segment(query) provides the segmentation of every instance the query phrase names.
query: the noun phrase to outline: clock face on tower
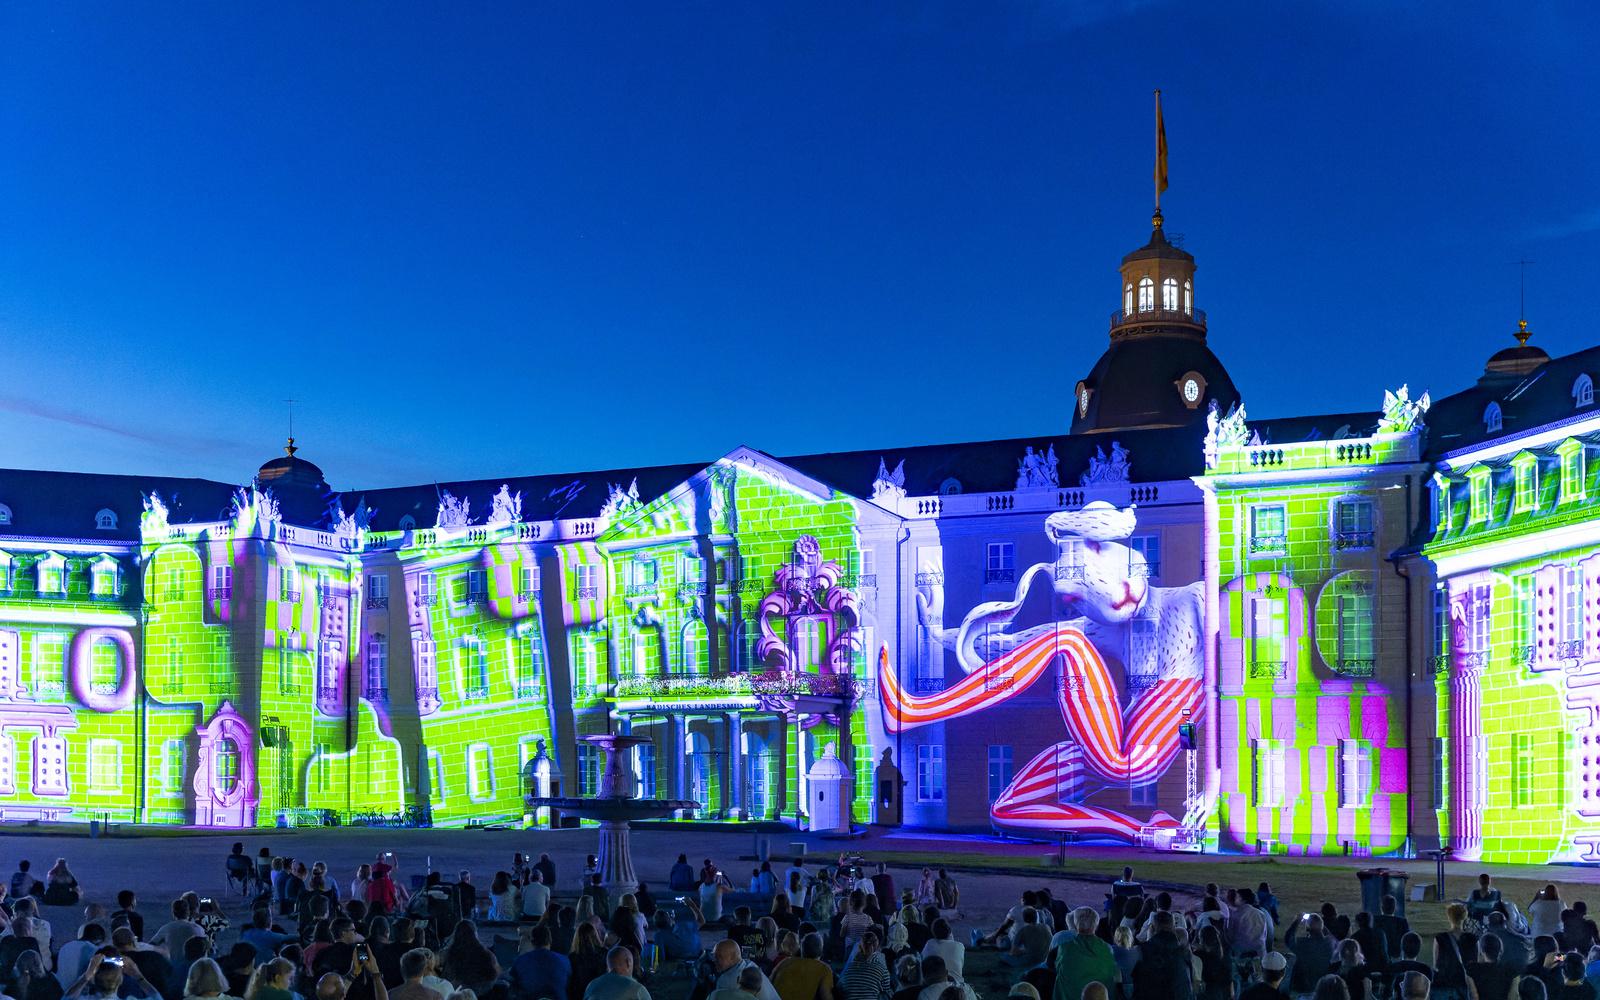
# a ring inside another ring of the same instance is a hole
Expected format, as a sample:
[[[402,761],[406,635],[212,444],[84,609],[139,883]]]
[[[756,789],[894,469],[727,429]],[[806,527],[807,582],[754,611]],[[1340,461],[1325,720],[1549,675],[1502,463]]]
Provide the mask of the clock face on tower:
[[[1080,418],[1086,416],[1089,400],[1089,390],[1084,386],[1080,384],[1077,391],[1077,401],[1078,411]]]
[[[1197,402],[1199,398],[1200,390],[1198,382],[1192,378],[1184,380],[1182,387],[1182,393],[1186,402],[1193,403]]]
[[[1191,370],[1179,376],[1172,384],[1179,393],[1184,405],[1191,410],[1195,410],[1206,393],[1206,378],[1198,372]]]

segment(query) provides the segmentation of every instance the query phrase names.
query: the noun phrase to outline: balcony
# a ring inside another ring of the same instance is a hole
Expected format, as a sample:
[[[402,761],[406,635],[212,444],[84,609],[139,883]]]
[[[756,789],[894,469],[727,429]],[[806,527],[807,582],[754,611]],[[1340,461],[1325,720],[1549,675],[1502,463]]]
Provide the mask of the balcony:
[[[1286,678],[1288,665],[1286,660],[1280,659],[1268,659],[1264,660],[1250,660],[1248,677],[1255,679],[1277,680]]]
[[[1443,653],[1434,655],[1431,660],[1433,671],[1436,677],[1448,674],[1451,662],[1451,656],[1447,653]]]
[[[1517,648],[1514,652],[1514,662],[1520,665],[1527,665],[1532,663],[1535,658],[1536,648],[1533,644],[1528,644]]]
[[[1015,569],[1009,568],[990,568],[985,571],[985,583],[1009,583],[1015,581]]]
[[[515,699],[530,701],[542,701],[544,697],[543,685],[535,680],[519,678],[514,685],[513,691]]]
[[[1334,545],[1336,550],[1372,549],[1374,545],[1374,532],[1370,530],[1363,531],[1338,531],[1334,533]]]
[[[1071,580],[1080,581],[1085,578],[1084,566],[1074,565],[1058,565],[1054,568],[1054,576],[1056,580]]]
[[[1110,317],[1110,329],[1114,335],[1119,328],[1152,325],[1167,325],[1174,324],[1192,326],[1204,331],[1207,324],[1205,313],[1202,309],[1195,308],[1187,312],[1180,309],[1156,309],[1152,308],[1130,312],[1118,311],[1112,313]]]
[[[280,600],[291,603],[298,603],[302,597],[302,591],[298,589],[291,589],[280,591]]]
[[[935,586],[944,584],[944,573],[941,571],[924,571],[915,574],[915,586]]]
[[[1147,561],[1141,565],[1130,565],[1129,576],[1133,578],[1155,578],[1159,576],[1160,570],[1160,560],[1155,561]]]
[[[470,591],[465,596],[464,603],[468,605],[482,605],[487,603],[487,595],[486,591]]]
[[[369,595],[366,602],[366,608],[369,610],[387,610],[388,606],[388,597],[385,595]]]
[[[521,590],[517,592],[517,601],[521,603],[534,603],[539,600],[540,590]]]
[[[116,593],[103,593],[97,592],[89,594],[91,602],[114,602],[120,599],[120,595]]]
[[[418,595],[415,602],[418,607],[431,607],[437,605],[437,595],[434,593],[423,593]]]
[[[861,689],[860,682],[848,675],[794,673],[774,671],[762,674],[632,676],[620,679],[616,686],[616,697],[656,700],[718,700],[756,696],[780,696],[809,695],[829,697],[856,697]]]
[[[1581,659],[1584,654],[1584,642],[1580,639],[1563,641],[1557,645],[1557,657],[1563,659]]]
[[[595,600],[599,598],[599,587],[578,587],[575,592],[577,600]]]
[[[624,597],[638,597],[655,596],[659,591],[660,587],[657,581],[649,582],[631,582],[623,584],[622,591]],[[580,590],[580,599],[582,599]]]
[[[684,592],[696,596],[705,596],[708,589],[704,580],[685,580],[680,585],[680,589]]]
[[[945,690],[946,684],[944,677],[916,677],[909,682],[908,686],[913,694],[920,695],[927,695],[940,693]]]
[[[1333,665],[1334,669],[1343,676],[1358,678],[1372,678],[1375,674],[1375,658],[1340,658]]]
[[[1159,672],[1130,672],[1126,679],[1126,688],[1130,694],[1143,692],[1155,686],[1158,682],[1160,677]]]
[[[330,611],[337,611],[340,607],[340,596],[327,592],[321,594],[320,602],[322,609]]]
[[[1280,553],[1287,550],[1287,536],[1283,534],[1274,534],[1270,535],[1252,535],[1249,540],[1249,550],[1252,554],[1269,553]]]

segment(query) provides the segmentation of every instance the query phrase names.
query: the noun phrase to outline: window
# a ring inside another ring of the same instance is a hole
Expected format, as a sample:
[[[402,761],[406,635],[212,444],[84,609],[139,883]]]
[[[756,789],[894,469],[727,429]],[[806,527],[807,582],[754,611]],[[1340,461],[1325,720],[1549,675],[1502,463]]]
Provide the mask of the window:
[[[436,653],[436,640],[413,633],[413,641],[415,657],[416,681],[419,695],[426,694],[436,703],[438,688]]]
[[[1138,784],[1130,784],[1128,789],[1130,805],[1147,807],[1156,805],[1158,800],[1159,786],[1158,781],[1153,780]]]
[[[112,792],[121,790],[121,742],[113,739],[92,739],[89,746],[89,788],[91,792]]]
[[[1514,503],[1516,511],[1523,512],[1538,510],[1538,490],[1537,460],[1530,455],[1523,454],[1513,460],[1514,480]]]
[[[35,682],[35,695],[42,695],[52,691],[59,698],[65,669],[65,636],[58,633],[37,633],[34,640],[34,651],[33,674]]]
[[[431,796],[436,801],[442,803],[446,800],[447,790],[445,769],[442,754],[434,750],[428,750],[427,755],[427,767]]]
[[[1584,584],[1581,571],[1578,567],[1569,565],[1563,568],[1561,635],[1563,642],[1562,657],[1581,656],[1584,597]]]
[[[1487,522],[1491,515],[1492,495],[1491,475],[1488,469],[1479,467],[1470,472],[1470,502],[1469,519],[1473,522]]]
[[[1490,632],[1491,628],[1492,588],[1488,585],[1476,585],[1470,590],[1468,612],[1470,653],[1487,653],[1489,649]]]
[[[1515,808],[1533,805],[1534,758],[1532,735],[1525,733],[1516,733],[1512,735],[1513,745],[1512,804]]]
[[[521,565],[519,569],[518,596],[520,600],[527,601],[535,599],[539,591],[539,579],[536,565],[529,562]]]
[[[1250,676],[1260,678],[1277,678],[1283,676],[1286,666],[1287,601],[1280,597],[1258,596],[1250,599]]]
[[[1532,574],[1521,574],[1513,578],[1515,641],[1518,647],[1517,658],[1520,662],[1531,660],[1535,646],[1536,622],[1535,589],[1535,580]]]
[[[91,646],[91,690],[98,694],[113,694],[120,688],[124,670],[121,648],[114,642],[107,639],[98,639]]]
[[[1186,279],[1183,286],[1183,304],[1182,311],[1187,315],[1192,315],[1193,311],[1193,297],[1192,280]]]
[[[1560,459],[1560,502],[1565,503],[1570,501],[1583,499],[1585,494],[1585,457],[1582,443],[1574,439],[1567,439],[1556,449]]]
[[[283,566],[280,570],[280,599],[286,601],[298,601],[301,595],[299,570],[292,566]]]
[[[1139,297],[1138,306],[1139,312],[1154,311],[1154,281],[1148,276],[1141,279],[1139,283]]]
[[[107,531],[115,530],[118,525],[118,519],[116,513],[108,509],[100,509],[95,516],[96,530]]]
[[[1130,557],[1129,577],[1142,576],[1153,579],[1159,577],[1161,562],[1161,536],[1157,534],[1135,535],[1130,539],[1129,547],[1138,557]]]
[[[919,801],[930,802],[944,801],[945,796],[945,774],[944,747],[937,745],[924,744],[917,747],[917,797]]]
[[[629,584],[634,591],[639,592],[652,589],[657,585],[659,572],[658,563],[653,559],[638,558],[629,563]]]
[[[91,569],[91,594],[96,597],[103,598],[115,597],[118,593],[119,571],[117,562],[109,558],[103,558],[95,562]]]
[[[577,746],[576,756],[578,767],[578,795],[591,797],[598,794],[602,764],[600,748],[585,742],[580,742]]]
[[[1335,505],[1335,548],[1340,549],[1370,549],[1374,543],[1373,504],[1367,499],[1341,499]]]
[[[493,798],[495,793],[491,746],[482,742],[469,745],[467,757],[467,776],[469,797],[475,802],[483,802]]]
[[[986,561],[985,582],[1012,582],[1015,578],[1015,561],[1014,544],[1010,542],[990,542],[986,548]]]
[[[1284,745],[1282,741],[1270,739],[1257,739],[1252,741],[1252,796],[1254,805],[1261,807],[1280,807],[1284,804],[1285,770]]]
[[[581,564],[573,568],[573,578],[576,591],[575,598],[581,600],[598,598],[598,571],[599,567],[593,564]]]
[[[705,583],[705,562],[697,556],[690,555],[684,558],[682,562],[682,574],[684,582],[692,586]]]
[[[1432,758],[1433,783],[1432,794],[1432,808],[1436,811],[1441,811],[1447,808],[1448,798],[1448,740],[1444,738],[1434,738]]]
[[[683,672],[693,674],[706,672],[708,648],[705,625],[700,620],[692,619],[685,624],[681,636],[681,668]]]
[[[642,744],[635,747],[635,765],[639,791],[639,797],[647,799],[655,798],[657,793],[657,762],[656,747],[652,744]]]
[[[1373,600],[1371,594],[1347,593],[1337,597],[1337,669],[1342,673],[1360,676],[1372,676],[1374,669],[1374,643]]]
[[[1137,677],[1138,683],[1153,682],[1158,672],[1156,660],[1157,652],[1156,642],[1157,630],[1156,619],[1147,614],[1140,614],[1131,620],[1130,625],[1127,668],[1129,687],[1135,686]]]
[[[224,795],[232,793],[237,787],[241,779],[241,751],[238,743],[230,737],[222,737],[213,745],[213,786]]]
[[[1371,744],[1364,740],[1342,738],[1339,742],[1339,756],[1338,777],[1340,808],[1364,808],[1370,805],[1371,777]]]
[[[1123,310],[1125,315],[1132,314],[1134,310],[1134,290],[1132,284],[1126,284],[1124,292],[1124,303]]]
[[[179,796],[183,794],[187,767],[187,745],[184,739],[168,739],[162,744],[160,786],[164,794],[170,796]]]
[[[988,800],[992,806],[1011,784],[1014,777],[1014,751],[1012,745],[988,745]]]
[[[575,697],[588,693],[595,685],[596,664],[594,651],[588,640],[581,635],[572,637],[572,681]]]
[[[41,559],[37,565],[37,587],[40,594],[64,595],[66,590],[66,567],[64,558],[51,552]]]
[[[416,525],[416,521],[414,517],[410,515],[405,515],[398,521],[398,529],[402,531],[410,531],[415,529]]]
[[[461,681],[464,694],[469,697],[486,697],[488,693],[488,665],[487,646],[483,639],[474,636],[462,639],[459,646]]]
[[[544,674],[540,638],[536,630],[521,637],[517,643],[517,659],[516,696],[520,698],[533,698],[538,696]]]
[[[1170,277],[1163,280],[1162,287],[1162,310],[1170,312],[1177,312],[1179,307],[1178,290],[1178,281],[1174,278]]]
[[[388,641],[383,633],[375,633],[368,642],[366,670],[364,680],[364,689],[366,698],[378,700],[386,700],[388,695],[387,684],[387,675]]]
[[[179,677],[183,676],[184,666],[183,641],[177,636],[170,636],[167,643],[167,659],[169,676]]]
[[[1486,432],[1493,433],[1501,431],[1503,423],[1502,409],[1497,402],[1490,402],[1484,411],[1483,418]]]
[[[7,553],[0,550],[0,592],[11,592],[13,585],[13,558]]]
[[[382,608],[387,606],[388,596],[388,579],[386,575],[372,575],[367,578],[368,594],[368,606],[374,608]]]
[[[1572,395],[1574,399],[1575,408],[1580,408],[1592,405],[1594,401],[1594,394],[1593,381],[1587,373],[1578,376],[1572,387]]]
[[[1251,553],[1281,552],[1286,549],[1286,518],[1285,507],[1279,504],[1253,506],[1250,511],[1250,549]]]
[[[647,631],[642,629],[634,632],[632,639],[632,668],[634,676],[643,677],[660,672],[657,652],[659,631],[654,629]]]
[[[232,575],[232,565],[216,565],[211,568],[211,591],[207,596],[214,599],[227,599],[231,597]]]
[[[469,570],[465,575],[466,597],[467,603],[484,603],[487,598],[487,571],[481,570]]]

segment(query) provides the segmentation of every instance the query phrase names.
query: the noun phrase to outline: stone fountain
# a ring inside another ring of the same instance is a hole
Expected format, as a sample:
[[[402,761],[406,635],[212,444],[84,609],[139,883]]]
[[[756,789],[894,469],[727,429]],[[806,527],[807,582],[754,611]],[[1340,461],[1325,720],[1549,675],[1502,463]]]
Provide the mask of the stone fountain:
[[[694,801],[636,798],[637,782],[630,768],[624,766],[621,755],[636,746],[653,742],[646,737],[608,733],[580,736],[579,740],[598,747],[605,757],[597,795],[592,797],[563,797],[529,796],[526,801],[529,809],[550,808],[566,814],[599,821],[600,836],[597,858],[602,885],[614,894],[633,891],[639,884],[632,865],[629,831],[631,821],[667,816],[674,812],[695,810],[700,806]]]

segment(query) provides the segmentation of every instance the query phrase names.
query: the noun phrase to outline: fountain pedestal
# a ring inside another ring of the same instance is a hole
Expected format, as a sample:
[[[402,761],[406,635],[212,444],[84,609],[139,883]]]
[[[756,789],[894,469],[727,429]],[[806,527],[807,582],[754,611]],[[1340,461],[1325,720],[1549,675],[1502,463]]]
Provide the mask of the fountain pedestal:
[[[613,896],[636,889],[638,882],[632,862],[629,833],[631,821],[669,815],[679,811],[692,811],[700,807],[694,801],[635,798],[637,783],[630,769],[625,769],[619,753],[653,741],[645,737],[607,733],[579,737],[582,741],[598,747],[604,755],[604,765],[599,784],[599,795],[592,797],[527,797],[529,809],[548,808],[599,822],[600,834],[597,856],[601,883]]]

